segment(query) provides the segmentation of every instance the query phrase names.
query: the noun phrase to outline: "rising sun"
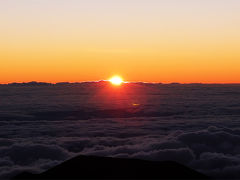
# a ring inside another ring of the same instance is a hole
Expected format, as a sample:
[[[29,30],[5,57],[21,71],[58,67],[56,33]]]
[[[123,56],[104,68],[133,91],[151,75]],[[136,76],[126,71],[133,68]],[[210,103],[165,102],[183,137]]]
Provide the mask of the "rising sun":
[[[114,85],[119,86],[120,85],[124,82],[123,79],[119,76],[113,76],[113,77],[109,79],[109,83],[110,82]]]

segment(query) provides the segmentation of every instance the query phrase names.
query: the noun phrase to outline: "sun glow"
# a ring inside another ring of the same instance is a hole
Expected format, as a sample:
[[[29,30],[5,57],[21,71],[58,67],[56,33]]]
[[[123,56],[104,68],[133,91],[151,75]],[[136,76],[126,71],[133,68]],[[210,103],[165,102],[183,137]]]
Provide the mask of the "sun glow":
[[[113,76],[110,80],[109,78],[109,83],[110,81],[113,85],[117,86],[121,85],[124,81],[123,80],[120,76]]]

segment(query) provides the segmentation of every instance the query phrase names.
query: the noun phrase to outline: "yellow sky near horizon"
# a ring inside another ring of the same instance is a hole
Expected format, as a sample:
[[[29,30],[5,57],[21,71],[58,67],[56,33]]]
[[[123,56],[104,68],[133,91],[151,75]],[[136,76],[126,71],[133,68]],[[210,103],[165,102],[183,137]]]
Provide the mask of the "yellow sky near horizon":
[[[111,76],[117,74],[122,76],[127,81],[195,83],[193,82],[210,83],[240,83],[240,2],[236,0],[193,0],[128,0],[117,1],[103,0],[53,0],[49,1],[45,0],[11,0],[0,2],[0,83],[36,81],[53,82],[67,81],[71,82],[107,79]]]

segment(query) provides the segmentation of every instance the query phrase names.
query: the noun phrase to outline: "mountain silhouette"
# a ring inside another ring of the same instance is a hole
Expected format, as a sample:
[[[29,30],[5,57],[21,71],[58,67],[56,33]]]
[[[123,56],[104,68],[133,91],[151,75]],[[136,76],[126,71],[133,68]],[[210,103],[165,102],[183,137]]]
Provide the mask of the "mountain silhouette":
[[[167,161],[162,162],[158,161],[150,161],[134,159],[113,158],[109,157],[83,156],[81,155],[66,161],[61,164],[54,167],[40,174],[33,174],[25,172],[20,174],[12,179],[211,179],[204,175],[185,166],[175,162]]]

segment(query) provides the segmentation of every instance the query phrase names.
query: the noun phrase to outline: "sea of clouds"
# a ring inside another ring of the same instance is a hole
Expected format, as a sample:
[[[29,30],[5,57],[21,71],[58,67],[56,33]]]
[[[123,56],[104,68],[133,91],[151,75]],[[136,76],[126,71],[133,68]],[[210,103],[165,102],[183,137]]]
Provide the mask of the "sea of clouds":
[[[0,178],[8,178],[24,171],[41,172],[79,154],[143,159],[152,160],[173,160],[214,177],[227,178],[240,178],[240,85],[211,85],[193,84],[189,85],[173,84],[166,85],[160,84],[145,84],[141,83],[127,84],[122,87],[112,87],[103,82],[100,83],[65,84],[51,85],[46,84],[0,85]]]

